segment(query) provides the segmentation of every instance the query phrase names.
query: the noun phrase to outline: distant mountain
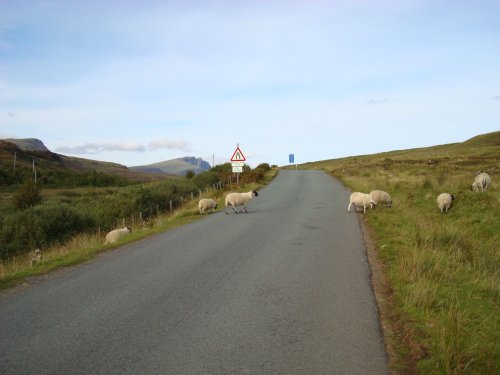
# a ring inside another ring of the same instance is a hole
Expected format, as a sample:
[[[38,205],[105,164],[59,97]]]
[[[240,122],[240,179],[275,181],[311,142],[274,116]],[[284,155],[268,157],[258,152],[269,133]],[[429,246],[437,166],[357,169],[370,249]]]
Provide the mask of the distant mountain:
[[[209,163],[200,158],[192,157],[184,157],[182,158],[174,159],[170,160],[147,165],[128,167],[133,171],[145,173],[166,174],[185,175],[188,171],[192,171],[197,174],[210,169],[211,167]]]
[[[131,170],[124,165],[116,163],[99,161],[88,159],[67,156],[51,152],[39,139],[6,139],[0,140],[0,166],[10,168],[13,164],[15,158],[17,168],[32,168],[33,161],[39,170],[50,171],[61,171],[68,170],[78,172],[96,171],[120,176],[132,180],[151,180],[156,177],[150,174],[140,173]]]
[[[49,149],[45,146],[41,140],[33,138],[28,138],[24,139],[3,139],[6,141],[15,144],[20,150],[25,151],[44,151],[49,152]]]

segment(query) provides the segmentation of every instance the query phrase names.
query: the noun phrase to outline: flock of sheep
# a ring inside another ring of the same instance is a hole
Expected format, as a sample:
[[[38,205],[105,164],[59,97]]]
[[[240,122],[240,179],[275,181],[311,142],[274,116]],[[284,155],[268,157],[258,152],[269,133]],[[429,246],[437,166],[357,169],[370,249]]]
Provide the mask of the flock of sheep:
[[[387,207],[392,207],[392,201],[391,197],[387,192],[380,190],[374,190],[368,194],[359,192],[355,192],[350,195],[349,203],[347,212],[349,213],[353,204],[358,212],[360,212],[362,206],[365,214],[367,208],[373,208],[380,203],[384,204],[385,203]],[[482,192],[486,192],[491,182],[491,177],[486,173],[482,172],[476,176],[471,186],[471,190],[477,192],[480,188]],[[441,213],[447,213],[451,206],[452,202],[455,198],[452,194],[446,193],[441,193],[437,198],[437,203]]]
[[[255,196],[258,196],[258,192],[255,190],[244,193],[230,193],[226,195],[225,202],[225,213],[228,214],[226,209],[230,206],[236,214],[241,213],[235,209],[238,207],[243,206],[244,212],[248,213],[246,206],[249,201]],[[105,244],[112,243],[117,241],[131,232],[133,230],[129,227],[124,227],[124,228],[112,230],[106,236]],[[199,200],[198,207],[200,214],[209,213],[218,208],[217,202],[213,199],[208,198],[204,198]]]
[[[481,192],[486,192],[488,187],[491,183],[491,177],[487,173],[484,172],[477,174],[471,186],[471,191],[477,192],[481,188]],[[451,206],[452,202],[455,198],[452,194],[446,193],[441,193],[437,199],[437,203],[441,213],[447,213]]]
[[[244,213],[248,213],[246,206],[249,201],[255,196],[258,196],[258,192],[255,190],[243,193],[230,193],[226,195],[225,202],[225,212],[227,216],[227,209],[229,205],[236,214],[241,213],[235,209],[236,207],[243,206]],[[208,213],[216,209],[218,205],[216,201],[212,199],[204,198],[199,201],[198,207],[201,214]]]
[[[368,208],[373,208],[379,204],[384,204],[388,207],[392,207],[392,199],[389,193],[381,190],[373,190],[368,194],[359,192],[355,192],[350,195],[348,209],[348,213],[351,212],[351,208],[353,204],[359,213],[362,207],[364,214]],[[225,213],[228,214],[227,209],[229,206],[237,214],[241,212],[236,210],[237,207],[243,207],[243,212],[248,213],[246,205],[254,196],[258,196],[258,192],[255,190],[243,193],[227,193],[225,200]],[[471,186],[471,191],[479,191],[486,192],[491,182],[491,177],[485,172],[477,174]],[[437,203],[441,213],[447,213],[450,208],[453,201],[455,199],[453,195],[448,193],[441,193],[437,198]],[[105,244],[113,243],[133,231],[129,226],[124,228],[112,230],[106,235]],[[217,202],[213,199],[207,198],[199,199],[198,206],[200,214],[213,212],[218,207]],[[42,261],[41,251],[37,248],[29,261],[32,266]]]
[[[392,198],[388,192],[381,190],[373,190],[368,194],[359,192],[355,192],[350,195],[347,213],[351,212],[351,207],[354,205],[357,211],[365,213],[368,208],[373,208],[380,204],[385,204],[387,208],[392,206]],[[229,206],[236,214],[243,212],[248,213],[246,206],[249,201],[254,197],[259,196],[256,190],[251,191],[242,193],[228,193],[225,198],[225,213],[228,214],[227,210]],[[485,192],[491,183],[491,177],[485,172],[477,174],[471,186],[471,191],[481,191]],[[455,199],[453,195],[448,193],[441,193],[437,198],[437,203],[439,208],[442,213],[447,213],[451,206],[453,200]],[[209,198],[204,198],[199,200],[198,207],[200,214],[210,213],[217,209],[218,205],[216,200]],[[105,243],[112,243],[117,241],[124,236],[131,232],[130,226],[125,228],[113,230],[107,234]],[[236,207],[243,207],[243,211],[237,211]]]

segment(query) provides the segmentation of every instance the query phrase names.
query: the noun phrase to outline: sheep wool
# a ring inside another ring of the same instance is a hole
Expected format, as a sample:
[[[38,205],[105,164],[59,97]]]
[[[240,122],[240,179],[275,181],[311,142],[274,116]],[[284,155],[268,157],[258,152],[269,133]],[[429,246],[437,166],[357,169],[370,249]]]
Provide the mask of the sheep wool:
[[[209,213],[216,209],[217,209],[217,203],[215,200],[206,198],[200,199],[198,206],[200,213],[200,214],[204,214],[205,212]]]
[[[105,244],[109,243],[113,243],[117,241],[132,231],[133,230],[129,227],[125,227],[121,229],[116,229],[109,232],[106,236]]]
[[[42,261],[42,254],[41,250],[37,248],[38,249],[35,249],[33,254],[31,257],[30,262],[30,266],[32,267]]]
[[[357,211],[359,212],[358,206],[359,207],[363,206],[363,213],[366,213],[366,209],[367,207],[371,207],[370,195],[365,193],[357,192],[353,192],[350,196],[348,208],[348,214],[350,211],[350,209],[353,204],[355,205]]]
[[[372,208],[380,203],[385,204],[387,208],[388,207],[392,207],[392,199],[390,195],[386,192],[381,190],[374,190],[369,193],[370,197],[370,204]]]
[[[447,213],[451,206],[453,200],[455,199],[453,195],[448,193],[441,193],[437,198],[437,203],[441,213]]]
[[[242,206],[246,214],[247,212],[246,205],[254,196],[257,197],[259,193],[255,190],[244,193],[230,193],[226,196],[225,201],[225,212],[227,216],[227,207],[230,206],[237,215],[239,212],[235,210],[235,207]]]
[[[487,173],[483,172],[481,173],[480,173],[475,177],[474,181],[471,186],[471,190],[476,192],[480,190],[479,189],[480,187],[482,192],[486,192],[488,187],[491,183],[491,178]]]

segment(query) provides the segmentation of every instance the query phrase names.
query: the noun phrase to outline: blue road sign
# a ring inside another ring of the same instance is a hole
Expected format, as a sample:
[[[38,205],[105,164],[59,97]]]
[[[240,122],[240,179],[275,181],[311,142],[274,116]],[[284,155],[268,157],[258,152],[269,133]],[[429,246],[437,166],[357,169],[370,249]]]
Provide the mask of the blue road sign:
[[[294,163],[294,154],[289,154],[289,163]]]

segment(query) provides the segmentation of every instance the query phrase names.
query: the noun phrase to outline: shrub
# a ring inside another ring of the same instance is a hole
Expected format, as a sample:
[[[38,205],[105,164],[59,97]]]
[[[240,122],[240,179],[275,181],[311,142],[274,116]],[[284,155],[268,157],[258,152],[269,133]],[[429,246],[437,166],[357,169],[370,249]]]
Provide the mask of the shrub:
[[[32,207],[41,202],[41,197],[39,184],[38,186],[32,178],[29,178],[13,195],[12,199],[15,206],[19,209],[25,209],[29,207]]]
[[[0,231],[0,259],[8,259],[16,255],[27,253],[36,247],[40,247],[45,248],[55,244],[60,244],[66,241],[74,235],[91,227],[93,222],[80,216],[74,208],[67,204],[44,204],[17,212],[3,219]]]

